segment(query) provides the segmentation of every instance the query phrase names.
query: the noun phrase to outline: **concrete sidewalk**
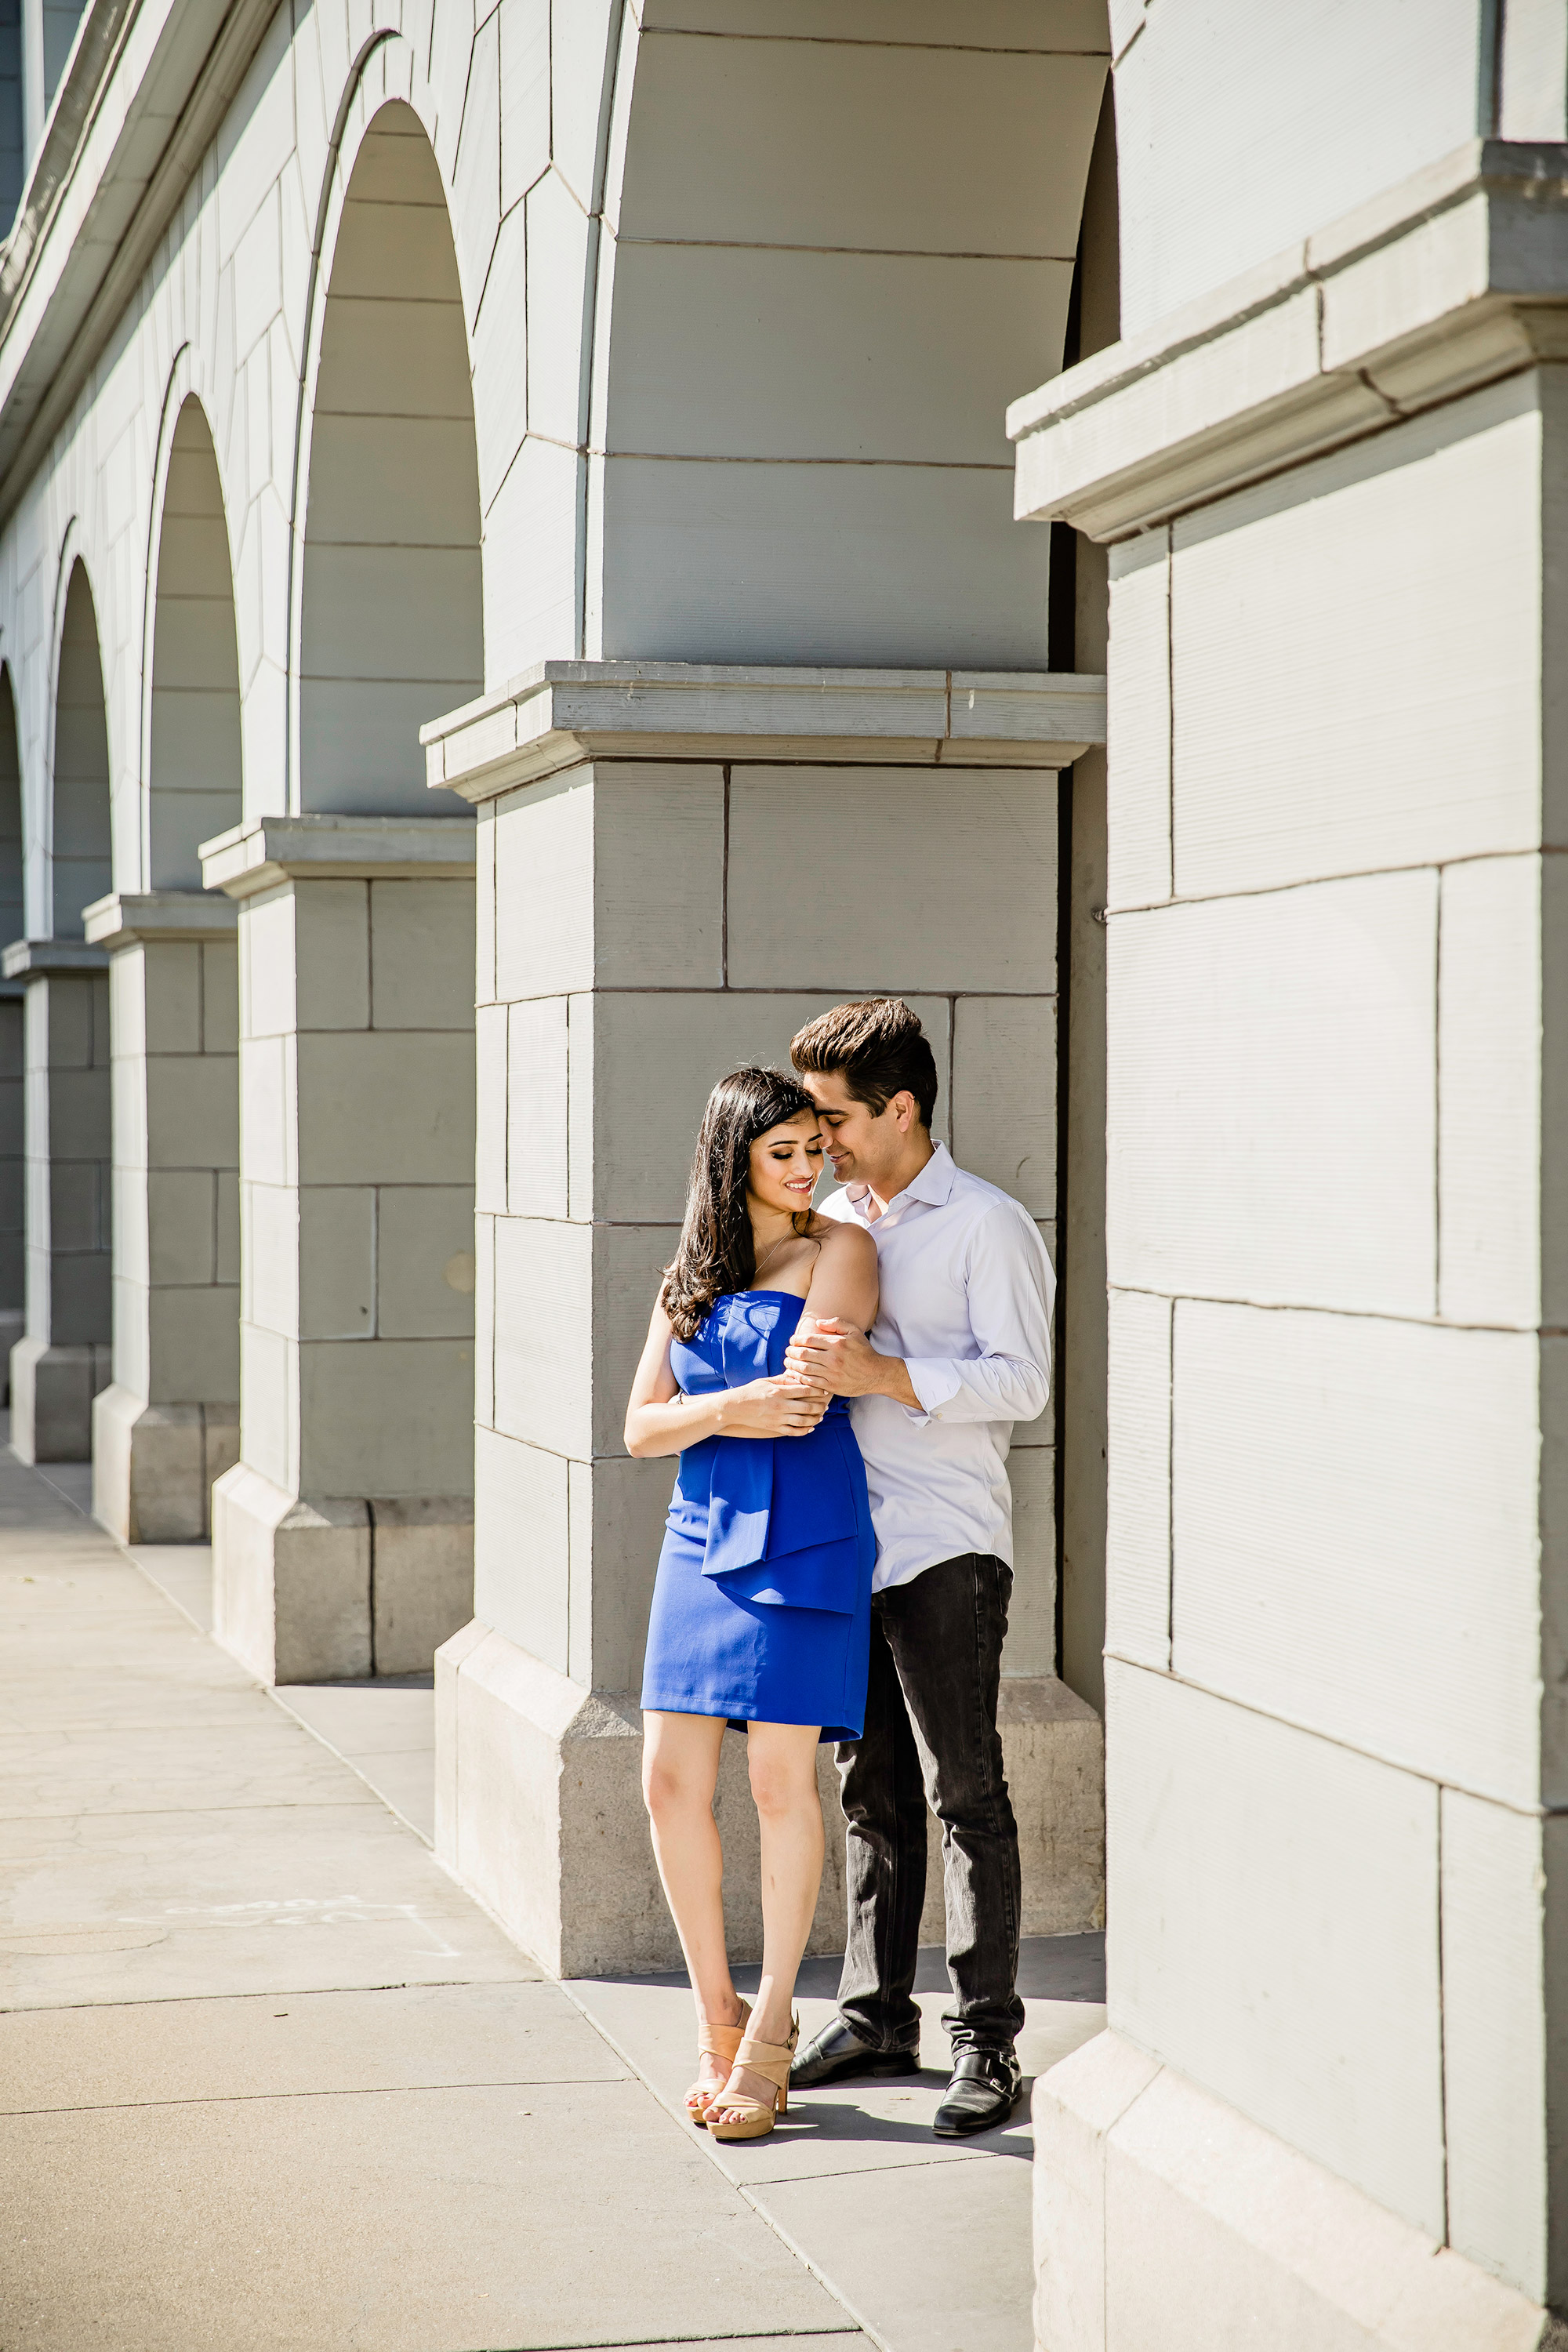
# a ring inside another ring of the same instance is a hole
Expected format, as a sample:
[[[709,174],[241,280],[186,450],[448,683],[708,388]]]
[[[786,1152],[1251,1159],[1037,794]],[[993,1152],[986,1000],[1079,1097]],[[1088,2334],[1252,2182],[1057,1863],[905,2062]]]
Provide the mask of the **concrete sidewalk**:
[[[132,1560],[74,1508],[76,1472],[32,1473],[0,1452],[0,2296],[4,2352],[545,2352],[545,2347],[810,2344],[810,2352],[1022,2352],[1030,2344],[1027,2125],[952,2151],[928,2137],[941,2078],[802,2099],[772,2141],[721,2151],[680,2119],[676,2104],[690,2071],[689,2001],[675,1979],[553,1986],[453,1884],[410,1826],[423,1801],[424,1693],[413,1688],[268,1695],[201,1632],[204,1563],[195,1553]],[[1098,2029],[1096,1938],[1068,1938],[1031,1949],[1029,2063],[1047,2063]],[[801,1988],[807,2030],[832,1990],[820,1962]],[[320,1714],[319,1738],[286,1708]]]

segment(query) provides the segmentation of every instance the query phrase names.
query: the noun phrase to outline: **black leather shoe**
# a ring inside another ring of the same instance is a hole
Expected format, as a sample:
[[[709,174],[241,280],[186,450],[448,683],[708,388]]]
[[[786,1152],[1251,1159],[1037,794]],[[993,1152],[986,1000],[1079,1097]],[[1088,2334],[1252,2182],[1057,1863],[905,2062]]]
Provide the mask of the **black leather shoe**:
[[[791,2090],[811,2088],[847,2081],[908,2075],[920,2072],[919,2051],[878,2052],[860,2039],[841,2016],[836,2016],[798,2050],[790,2072]]]
[[[984,2132],[1007,2122],[1021,2095],[1024,2081],[1014,2052],[966,2049],[959,2055],[952,2079],[932,2123],[933,2134],[940,2138],[956,2138]]]

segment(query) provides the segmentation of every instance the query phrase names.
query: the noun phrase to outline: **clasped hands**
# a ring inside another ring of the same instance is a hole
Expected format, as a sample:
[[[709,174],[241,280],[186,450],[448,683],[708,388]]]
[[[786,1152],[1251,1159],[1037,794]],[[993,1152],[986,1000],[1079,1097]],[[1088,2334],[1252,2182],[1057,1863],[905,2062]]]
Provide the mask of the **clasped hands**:
[[[755,1381],[730,1392],[722,1428],[727,1434],[760,1437],[807,1435],[819,1423],[832,1397],[867,1394],[880,1388],[885,1360],[877,1355],[861,1331],[835,1317],[816,1318],[806,1333],[789,1341],[783,1374]]]

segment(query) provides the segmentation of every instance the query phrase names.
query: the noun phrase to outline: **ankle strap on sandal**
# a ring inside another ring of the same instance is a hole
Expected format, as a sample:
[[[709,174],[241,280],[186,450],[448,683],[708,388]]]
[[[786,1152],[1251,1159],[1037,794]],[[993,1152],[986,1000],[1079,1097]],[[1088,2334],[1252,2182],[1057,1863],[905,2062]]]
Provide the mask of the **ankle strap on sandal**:
[[[735,2067],[748,2069],[782,2086],[786,2082],[793,2055],[793,2044],[776,2045],[765,2042],[747,2035],[742,2040],[734,2060]]]

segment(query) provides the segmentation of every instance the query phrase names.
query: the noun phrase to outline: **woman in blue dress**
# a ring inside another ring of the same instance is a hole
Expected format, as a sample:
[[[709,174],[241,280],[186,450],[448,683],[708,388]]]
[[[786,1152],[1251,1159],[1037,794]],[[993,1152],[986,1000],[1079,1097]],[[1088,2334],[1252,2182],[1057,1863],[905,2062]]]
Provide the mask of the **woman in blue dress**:
[[[700,1128],[679,1251],[664,1276],[627,1411],[625,1442],[634,1456],[680,1455],[652,1602],[645,1665],[645,1794],[661,1878],[687,1960],[698,2014],[700,2074],[686,2101],[692,2119],[723,2139],[763,2137],[785,2105],[795,1980],[816,1909],[825,1848],[816,1762],[818,1741],[860,1736],[867,1683],[874,1544],[863,1465],[844,1403],[784,1370],[784,1347],[804,1320],[833,1315],[868,1330],[879,1306],[875,1242],[859,1226],[816,1218],[810,1202],[824,1162],[817,1112],[791,1075],[747,1066],[715,1087]],[[761,1828],[764,1955],[754,2011],[735,1993],[725,1948],[721,1840],[711,1809],[726,1724],[747,1728],[750,1777]]]

